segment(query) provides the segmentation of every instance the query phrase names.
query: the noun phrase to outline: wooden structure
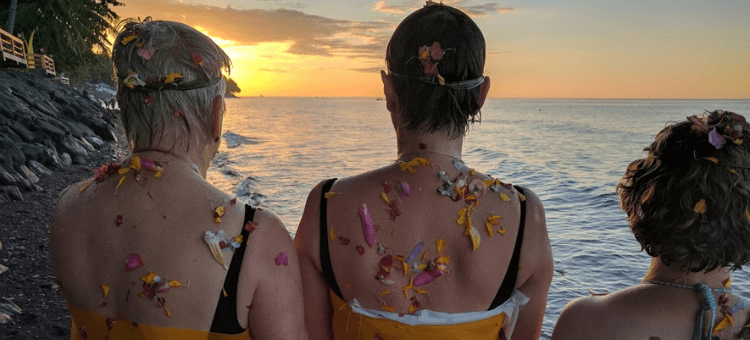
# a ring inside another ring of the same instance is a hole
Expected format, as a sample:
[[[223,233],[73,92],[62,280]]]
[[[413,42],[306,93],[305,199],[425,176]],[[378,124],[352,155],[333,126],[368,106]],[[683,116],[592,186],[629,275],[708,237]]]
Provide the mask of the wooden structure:
[[[25,46],[23,41],[4,30],[0,29],[0,41],[2,53],[2,66],[22,67],[26,68],[28,67],[28,63],[26,59]]]
[[[50,76],[54,77],[56,74],[54,62],[52,58],[46,55],[42,54],[33,54],[33,66],[35,69],[42,70],[46,76]],[[32,68],[31,64],[28,68]]]

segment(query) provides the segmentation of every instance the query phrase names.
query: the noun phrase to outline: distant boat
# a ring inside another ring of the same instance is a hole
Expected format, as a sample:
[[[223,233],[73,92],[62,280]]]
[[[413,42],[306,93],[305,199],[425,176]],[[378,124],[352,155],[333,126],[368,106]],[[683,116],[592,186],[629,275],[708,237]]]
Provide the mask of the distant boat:
[[[259,96],[259,98],[263,98],[264,97],[261,93]]]
[[[377,100],[375,101],[382,101],[385,99],[381,97],[379,97],[375,99]]]

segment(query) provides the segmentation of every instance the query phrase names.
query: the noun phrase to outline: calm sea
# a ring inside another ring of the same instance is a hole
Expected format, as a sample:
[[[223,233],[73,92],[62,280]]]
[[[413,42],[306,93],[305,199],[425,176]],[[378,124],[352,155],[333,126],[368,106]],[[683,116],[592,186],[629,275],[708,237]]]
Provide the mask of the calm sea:
[[[508,182],[524,185],[536,192],[544,203],[554,258],[555,274],[550,291],[543,329],[543,338],[548,338],[564,305],[573,298],[590,294],[588,289],[597,293],[610,292],[636,284],[646,272],[650,259],[639,247],[628,228],[625,215],[619,208],[614,188],[629,162],[644,155],[642,149],[667,122],[683,120],[688,115],[701,114],[704,109],[724,109],[750,115],[750,101],[618,100],[488,100],[483,110],[481,124],[475,124],[465,139],[463,153],[466,164]],[[228,111],[224,121],[224,142],[208,176],[209,181],[225,191],[234,193],[242,201],[271,210],[279,216],[292,235],[296,231],[309,190],[322,179],[348,176],[389,164],[396,158],[395,135],[384,102],[368,98],[244,98],[227,100]],[[746,270],[735,273],[734,289],[743,295],[750,298],[750,276]]]

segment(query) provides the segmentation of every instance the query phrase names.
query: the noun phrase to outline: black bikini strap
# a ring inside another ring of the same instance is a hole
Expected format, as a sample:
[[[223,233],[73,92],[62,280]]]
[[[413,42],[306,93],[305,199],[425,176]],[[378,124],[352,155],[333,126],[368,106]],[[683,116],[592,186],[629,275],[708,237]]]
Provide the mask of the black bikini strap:
[[[240,247],[235,250],[223,284],[223,291],[219,292],[220,295],[210,330],[209,332],[225,334],[239,334],[245,331],[240,325],[238,320],[236,304],[237,296],[239,275],[247,244],[249,233],[243,226],[253,221],[255,209],[245,204],[245,216],[241,233],[242,237],[242,242],[240,242]]]
[[[320,222],[320,260],[322,273],[330,289],[343,300],[343,297],[335,278],[331,261],[329,250],[329,242],[327,228],[327,199],[325,195],[331,188],[337,178],[327,180],[323,187],[320,200]]]
[[[512,256],[506,274],[500,287],[488,310],[495,309],[509,299],[515,287],[519,268],[521,246],[522,246],[524,231],[526,216],[526,200],[521,200],[521,210],[519,228]],[[516,190],[522,194],[524,194],[523,188],[515,186]]]

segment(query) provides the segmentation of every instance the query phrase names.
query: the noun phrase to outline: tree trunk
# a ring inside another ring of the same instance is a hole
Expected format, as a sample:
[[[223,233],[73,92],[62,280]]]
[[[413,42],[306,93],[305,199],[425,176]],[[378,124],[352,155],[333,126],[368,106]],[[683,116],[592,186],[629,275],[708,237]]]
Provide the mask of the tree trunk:
[[[10,2],[9,17],[7,25],[8,29],[8,31],[12,36],[14,32],[14,26],[16,17],[17,7],[17,0],[11,0]]]

